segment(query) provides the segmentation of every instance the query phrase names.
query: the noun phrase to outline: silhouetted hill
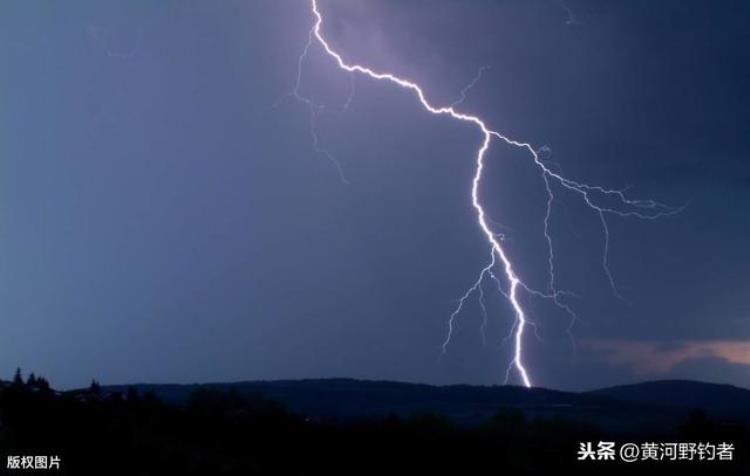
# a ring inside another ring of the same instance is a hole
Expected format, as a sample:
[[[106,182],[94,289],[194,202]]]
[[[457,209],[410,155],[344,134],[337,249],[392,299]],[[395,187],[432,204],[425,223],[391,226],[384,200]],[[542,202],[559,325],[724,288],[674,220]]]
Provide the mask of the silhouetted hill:
[[[618,386],[587,392],[590,396],[608,397],[624,402],[675,408],[696,409],[701,409],[713,414],[723,416],[739,417],[746,421],[750,421],[750,390],[724,384],[716,384],[684,380],[663,380],[646,382],[635,384]]]
[[[58,393],[42,378],[15,379],[10,384],[0,383],[0,447],[6,455],[57,455],[62,464],[55,474],[76,475],[204,475],[291,474],[303,475],[464,474],[552,474],[601,475],[750,475],[750,426],[728,419],[720,419],[682,407],[626,402],[603,395],[501,386],[436,386],[340,379],[197,385],[143,385],[131,387],[101,387],[95,379],[88,388]],[[730,442],[737,447],[733,461],[640,461],[633,464],[615,460],[578,461],[581,443],[614,442]],[[9,474],[26,474],[28,470],[18,469]],[[715,405],[711,399],[700,400],[708,406]]]
[[[615,431],[624,432],[675,428],[692,409],[701,408],[712,414],[728,417],[744,422],[750,421],[748,406],[750,391],[729,386],[691,382],[651,382],[581,393],[567,392],[537,388],[529,389],[513,386],[479,386],[461,385],[439,386],[383,381],[368,381],[348,379],[260,381],[198,385],[134,385],[139,392],[153,392],[166,402],[184,404],[192,393],[199,388],[220,391],[234,390],[244,394],[259,394],[282,403],[295,413],[319,420],[351,420],[382,417],[391,414],[406,417],[423,414],[435,414],[462,425],[473,426],[487,420],[502,407],[521,411],[528,417],[557,417],[584,423],[589,423]],[[104,391],[121,392],[127,390],[125,386],[104,387]]]

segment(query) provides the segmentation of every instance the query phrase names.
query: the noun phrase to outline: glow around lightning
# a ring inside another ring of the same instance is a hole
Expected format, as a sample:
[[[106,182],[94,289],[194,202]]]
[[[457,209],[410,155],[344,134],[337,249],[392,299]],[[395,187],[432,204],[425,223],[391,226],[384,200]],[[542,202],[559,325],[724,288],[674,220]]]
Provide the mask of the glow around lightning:
[[[461,99],[448,106],[436,106],[429,102],[421,86],[414,82],[400,77],[393,73],[376,71],[365,65],[349,62],[329,44],[322,32],[323,18],[317,0],[309,0],[315,20],[299,62],[299,67],[294,96],[310,106],[314,118],[315,110],[312,101],[300,94],[302,64],[314,42],[318,43],[329,57],[333,59],[341,70],[366,76],[374,80],[385,81],[414,93],[422,107],[431,114],[448,116],[456,120],[474,125],[482,134],[483,140],[474,158],[475,170],[471,187],[471,201],[476,214],[477,223],[490,249],[490,261],[481,271],[473,284],[460,299],[448,321],[448,332],[442,347],[444,353],[447,349],[453,333],[454,321],[461,312],[466,301],[475,293],[479,293],[481,310],[486,314],[482,284],[488,278],[497,283],[497,289],[512,306],[515,318],[511,333],[514,346],[513,357],[506,373],[506,381],[514,368],[525,387],[532,387],[532,381],[524,361],[524,336],[528,326],[533,325],[520,301],[520,295],[523,291],[530,296],[550,300],[570,316],[572,325],[576,317],[572,309],[560,299],[567,294],[556,289],[554,269],[553,241],[550,231],[550,221],[554,198],[554,184],[579,196],[590,209],[598,214],[601,221],[604,238],[602,261],[604,272],[615,294],[618,295],[613,277],[608,265],[609,232],[605,215],[612,215],[652,220],[664,216],[670,215],[681,211],[651,200],[634,200],[627,198],[624,190],[612,190],[571,180],[549,167],[530,144],[511,139],[490,128],[480,117],[460,112],[455,109],[462,103],[467,91],[476,83],[482,71],[461,93]],[[543,177],[547,199],[547,212],[544,219],[544,235],[547,243],[549,269],[547,289],[544,293],[529,286],[521,280],[501,242],[503,238],[491,228],[492,221],[487,215],[479,197],[486,155],[493,140],[499,140],[508,145],[526,150]],[[314,148],[335,162],[343,179],[343,174],[337,161],[321,147],[313,126]],[[498,266],[507,281],[506,288],[493,270]],[[482,327],[482,333],[486,325],[486,316]]]

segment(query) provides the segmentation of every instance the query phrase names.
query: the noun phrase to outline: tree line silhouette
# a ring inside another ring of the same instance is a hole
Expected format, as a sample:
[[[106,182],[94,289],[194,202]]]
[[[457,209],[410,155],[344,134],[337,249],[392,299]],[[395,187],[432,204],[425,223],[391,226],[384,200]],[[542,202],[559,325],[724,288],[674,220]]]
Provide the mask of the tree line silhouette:
[[[61,467],[57,474],[84,475],[236,475],[260,474],[303,475],[399,475],[403,474],[500,475],[544,474],[572,470],[579,474],[700,474],[750,474],[746,458],[749,439],[747,428],[737,424],[728,430],[702,413],[694,413],[676,433],[686,439],[731,439],[739,450],[736,463],[652,463],[580,462],[575,459],[579,441],[622,440],[623,435],[610,435],[595,426],[557,418],[529,418],[516,409],[498,408],[494,417],[477,427],[463,428],[437,415],[426,414],[403,417],[392,414],[379,418],[346,421],[317,419],[292,413],[283,405],[256,393],[241,393],[235,390],[219,391],[198,387],[185,405],[166,404],[154,392],[140,392],[131,387],[125,392],[106,392],[95,379],[87,389],[64,392],[55,391],[44,377],[31,374],[25,380],[19,368],[11,381],[0,384],[0,471],[6,471],[5,455],[60,455]],[[660,435],[625,435],[636,441]]]

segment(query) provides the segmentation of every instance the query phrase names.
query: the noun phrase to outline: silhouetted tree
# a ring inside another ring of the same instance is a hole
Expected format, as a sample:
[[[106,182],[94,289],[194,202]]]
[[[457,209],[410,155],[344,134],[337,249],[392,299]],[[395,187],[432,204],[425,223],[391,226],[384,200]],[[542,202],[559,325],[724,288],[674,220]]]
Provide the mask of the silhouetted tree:
[[[33,372],[29,374],[29,375],[26,382],[26,385],[30,387],[36,387],[37,385],[37,378]]]
[[[24,386],[23,376],[22,375],[21,369],[19,366],[16,370],[13,380],[13,385],[16,387],[20,387]]]
[[[40,390],[41,391],[45,392],[45,393],[50,391],[50,387],[49,383],[46,378],[40,376],[36,378],[36,385]]]
[[[97,380],[93,379],[90,384],[89,391],[90,393],[96,395],[100,395],[101,391],[101,386]]]

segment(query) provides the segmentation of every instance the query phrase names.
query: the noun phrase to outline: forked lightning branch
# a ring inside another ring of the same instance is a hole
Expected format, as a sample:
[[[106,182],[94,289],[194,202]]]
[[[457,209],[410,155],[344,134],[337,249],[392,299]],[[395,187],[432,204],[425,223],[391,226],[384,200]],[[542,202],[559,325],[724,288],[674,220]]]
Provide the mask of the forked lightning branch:
[[[366,65],[346,58],[339,47],[334,47],[324,35],[324,20],[318,0],[310,0],[309,4],[314,21],[308,35],[308,40],[299,59],[299,67],[294,96],[309,105],[315,119],[315,106],[310,98],[302,96],[299,91],[303,65],[311,50],[316,46],[329,58],[332,65],[349,74],[358,74],[376,81],[381,81],[412,92],[415,99],[428,114],[448,116],[454,120],[474,125],[482,134],[482,141],[473,158],[475,170],[470,187],[471,200],[478,227],[490,250],[490,259],[469,288],[463,295],[448,320],[448,330],[442,349],[446,351],[452,337],[454,322],[468,299],[477,295],[484,311],[482,284],[487,280],[495,281],[498,292],[513,306],[514,322],[511,332],[514,352],[506,373],[506,383],[514,370],[525,387],[532,387],[532,379],[524,361],[524,341],[527,327],[532,325],[521,302],[523,295],[549,300],[571,317],[570,326],[577,316],[564,301],[565,293],[558,289],[554,271],[553,237],[550,228],[550,219],[556,190],[567,191],[577,196],[600,220],[603,232],[602,265],[604,273],[616,295],[617,289],[608,265],[609,237],[608,216],[628,217],[649,220],[674,214],[681,210],[652,200],[629,199],[623,190],[610,189],[573,180],[549,168],[541,159],[536,149],[530,144],[512,139],[493,129],[480,117],[459,111],[461,100],[447,106],[438,106],[429,101],[424,90],[419,84],[399,76],[393,72],[375,70]],[[483,185],[483,175],[487,152],[495,140],[525,150],[542,177],[545,188],[539,192],[546,195],[546,213],[544,219],[544,237],[547,245],[548,265],[547,290],[538,290],[526,284],[514,267],[514,261],[502,245],[500,236],[492,226],[493,221],[488,217],[480,198],[480,189]],[[318,139],[313,125],[314,144],[317,151],[335,161],[334,157],[319,147]]]

